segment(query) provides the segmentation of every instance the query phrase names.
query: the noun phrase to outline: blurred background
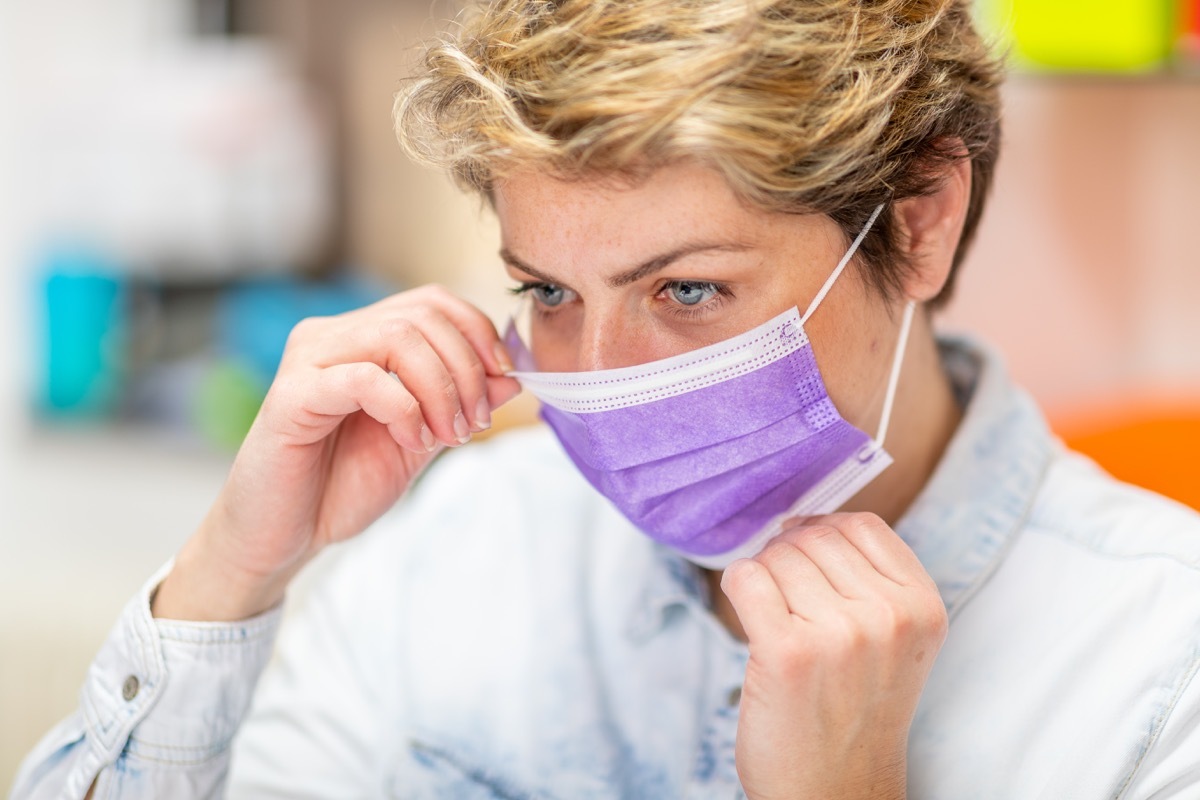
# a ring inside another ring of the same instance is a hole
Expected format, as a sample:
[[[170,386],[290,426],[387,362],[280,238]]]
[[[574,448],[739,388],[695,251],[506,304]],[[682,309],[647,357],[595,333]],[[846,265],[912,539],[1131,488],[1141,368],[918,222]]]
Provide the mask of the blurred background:
[[[47,728],[72,709],[84,671],[120,609],[148,574],[178,549],[211,502],[277,365],[288,329],[304,315],[337,313],[406,287],[437,280],[501,319],[509,311],[494,219],[440,175],[411,166],[394,142],[392,96],[414,69],[418,43],[436,33],[453,6],[398,0],[41,0],[0,0],[0,403],[0,787],[9,786],[20,758]],[[979,17],[1009,53],[1015,72],[1006,90],[1005,148],[988,217],[942,327],[985,336],[1002,350],[1016,376],[1040,400],[1059,433],[1119,475],[1200,507],[1200,302],[1200,0],[982,0]],[[529,404],[509,413],[510,422],[529,415]]]

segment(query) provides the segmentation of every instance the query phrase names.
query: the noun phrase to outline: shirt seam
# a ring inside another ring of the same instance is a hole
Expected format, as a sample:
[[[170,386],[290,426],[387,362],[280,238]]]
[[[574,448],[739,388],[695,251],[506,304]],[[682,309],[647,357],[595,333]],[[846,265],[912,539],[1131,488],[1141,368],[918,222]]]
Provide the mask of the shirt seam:
[[[1178,554],[1160,551],[1146,551],[1131,553],[1119,553],[1104,549],[1097,544],[1082,538],[1059,527],[1033,521],[1028,532],[1053,538],[1103,558],[1116,561],[1136,561],[1147,560],[1171,562],[1192,572],[1200,572],[1200,565],[1187,561]],[[1114,796],[1114,800],[1123,800],[1151,752],[1159,742],[1162,732],[1176,710],[1180,700],[1191,684],[1200,668],[1200,658],[1193,656],[1172,697],[1159,714],[1152,728],[1149,739]]]
[[[273,636],[279,625],[282,606],[277,606],[258,616],[247,620],[224,623],[203,622],[195,623],[184,620],[153,619],[153,624],[160,639],[187,644],[235,644],[248,643]]]
[[[1153,748],[1157,745],[1162,733],[1178,706],[1180,700],[1193,681],[1200,667],[1200,658],[1193,656],[1189,667],[1171,699],[1159,716],[1147,742],[1115,796],[1115,800],[1122,800],[1133,783]]]
[[[192,746],[159,744],[130,734],[127,748],[122,755],[134,759],[158,764],[184,766],[197,766],[221,757],[228,752],[233,737],[225,737],[213,744]],[[166,754],[155,754],[155,751],[166,751]],[[172,751],[177,751],[180,757],[174,757]]]
[[[248,632],[243,635],[238,635],[233,632],[238,629],[227,629],[223,631],[214,631],[215,636],[190,638],[172,635],[167,633],[160,633],[160,639],[165,642],[184,645],[214,646],[229,645],[235,646],[246,645],[257,645],[274,637],[276,629],[274,625],[270,629]]]
[[[1045,535],[1071,544],[1099,556],[1114,560],[1127,561],[1150,560],[1164,560],[1172,562],[1193,572],[1200,572],[1200,565],[1178,554],[1167,551],[1150,550],[1128,553],[1113,552],[1095,543],[1079,537],[1058,527],[1042,524],[1032,521],[1028,533]]]
[[[1041,465],[1036,479],[1026,495],[1028,499],[1024,509],[1014,522],[1012,527],[998,550],[994,552],[987,565],[978,571],[973,581],[954,597],[947,610],[948,620],[953,621],[971,602],[1007,560],[1020,537],[1026,533],[1051,466],[1055,460],[1053,453],[1044,451]]]

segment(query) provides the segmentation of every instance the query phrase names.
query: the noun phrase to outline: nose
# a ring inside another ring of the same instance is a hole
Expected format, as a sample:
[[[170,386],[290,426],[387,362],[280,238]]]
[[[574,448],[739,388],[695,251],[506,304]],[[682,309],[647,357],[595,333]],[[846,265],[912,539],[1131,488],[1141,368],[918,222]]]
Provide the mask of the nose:
[[[640,332],[622,315],[610,315],[586,314],[581,327],[578,343],[576,365],[576,371],[591,371],[617,368],[639,364],[653,359],[648,354],[649,337]]]
[[[613,360],[612,347],[614,343],[612,334],[619,325],[614,319],[600,319],[597,315],[586,315],[581,328],[578,342],[576,362],[576,371],[591,371],[612,368]]]

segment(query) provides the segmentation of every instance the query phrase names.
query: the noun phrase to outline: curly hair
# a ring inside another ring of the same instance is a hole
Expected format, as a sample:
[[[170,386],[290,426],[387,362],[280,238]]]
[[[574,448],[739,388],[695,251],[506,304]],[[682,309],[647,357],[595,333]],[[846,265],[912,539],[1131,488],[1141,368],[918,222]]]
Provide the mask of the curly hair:
[[[973,185],[964,228],[950,277],[934,305],[944,301],[979,222],[999,151],[1001,65],[975,30],[966,0],[492,0],[463,15],[454,32],[425,50],[425,73],[398,96],[395,111],[402,146],[419,162],[448,169],[459,183],[490,198],[494,184],[510,170],[533,166],[568,178],[607,173],[632,178],[675,160],[698,160],[718,170],[742,199],[768,211],[828,214],[851,239],[876,206],[936,191],[949,161],[970,158]],[[892,215],[884,214],[860,251],[868,282],[888,297],[898,290],[911,263]]]

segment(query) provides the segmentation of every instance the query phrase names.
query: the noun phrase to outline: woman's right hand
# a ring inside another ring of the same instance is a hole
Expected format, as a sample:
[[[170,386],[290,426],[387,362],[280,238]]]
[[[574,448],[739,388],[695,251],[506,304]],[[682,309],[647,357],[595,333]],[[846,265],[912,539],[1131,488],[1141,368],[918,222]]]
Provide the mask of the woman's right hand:
[[[438,286],[428,286],[395,295],[375,304],[336,317],[305,319],[291,333],[278,373],[239,452],[223,490],[200,527],[177,556],[174,568],[158,589],[153,602],[154,616],[189,620],[233,620],[247,618],[278,603],[293,575],[324,546],[358,535],[388,509],[443,446],[457,446],[490,425],[491,411],[520,393],[518,382],[502,375],[513,368],[492,323],[482,312]]]

